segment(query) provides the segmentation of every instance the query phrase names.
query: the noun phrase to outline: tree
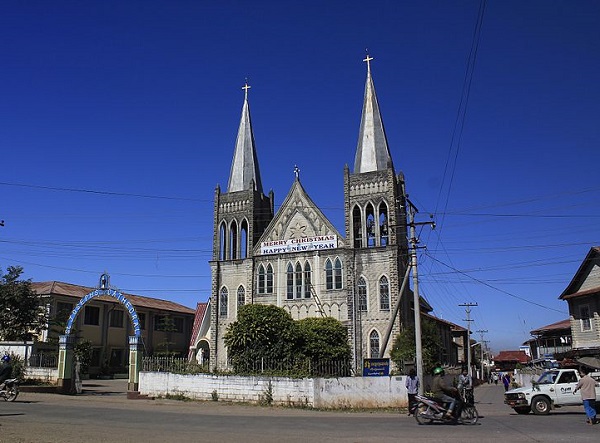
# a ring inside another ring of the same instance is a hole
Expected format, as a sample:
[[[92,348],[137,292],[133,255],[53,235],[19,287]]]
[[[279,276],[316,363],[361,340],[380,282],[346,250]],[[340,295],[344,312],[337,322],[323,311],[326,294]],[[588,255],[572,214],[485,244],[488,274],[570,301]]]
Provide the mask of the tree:
[[[351,355],[351,350],[349,345],[347,328],[339,321],[331,317],[320,318],[316,317],[311,317],[298,321],[300,343],[299,348],[301,354],[313,360],[349,360]]]
[[[228,348],[228,354],[236,370],[252,369],[262,359],[267,359],[271,361],[280,360],[292,360],[296,351],[298,339],[298,328],[291,316],[282,308],[271,305],[249,304],[240,307],[238,311],[238,319],[229,325],[224,338],[225,344]]]
[[[309,372],[314,376],[349,376],[351,372],[351,349],[348,340],[348,332],[346,327],[339,321],[331,317],[320,318],[316,317],[302,319],[297,322],[299,331],[299,353],[308,360]]]
[[[7,273],[3,275],[0,281],[0,337],[4,340],[8,341],[15,340],[31,340],[34,335],[39,334],[42,330],[46,328],[47,320],[47,315],[45,307],[41,300],[40,296],[31,289],[31,280],[19,280],[23,270],[20,266],[7,268]]]
[[[154,353],[157,355],[169,357],[173,356],[177,353],[170,350],[171,346],[175,344],[174,342],[170,341],[171,333],[177,331],[174,320],[171,315],[165,315],[158,318],[159,324],[158,322],[157,330],[165,333],[165,339],[160,343],[156,346],[158,350]]]
[[[435,323],[431,320],[423,319],[421,323],[422,350],[423,368],[424,372],[429,372],[439,363],[438,359],[441,349],[441,340]],[[413,326],[405,328],[395,337],[390,354],[392,361],[400,368],[404,368],[404,361],[415,360],[416,355],[415,342],[415,331]]]

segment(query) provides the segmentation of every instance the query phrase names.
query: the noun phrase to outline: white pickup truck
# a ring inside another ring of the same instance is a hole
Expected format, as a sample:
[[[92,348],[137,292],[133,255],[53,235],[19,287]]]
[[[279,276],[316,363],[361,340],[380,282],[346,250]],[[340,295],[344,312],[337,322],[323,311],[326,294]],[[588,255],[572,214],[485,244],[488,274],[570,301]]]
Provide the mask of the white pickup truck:
[[[548,414],[551,409],[566,406],[581,405],[582,401],[579,393],[574,395],[573,392],[580,378],[577,370],[573,369],[553,369],[545,372],[529,387],[517,388],[505,392],[505,403],[511,407],[519,414],[527,414],[532,410],[534,414],[541,415]],[[600,378],[600,373],[589,373],[597,382]],[[600,398],[600,388],[596,387],[596,392],[597,398]]]

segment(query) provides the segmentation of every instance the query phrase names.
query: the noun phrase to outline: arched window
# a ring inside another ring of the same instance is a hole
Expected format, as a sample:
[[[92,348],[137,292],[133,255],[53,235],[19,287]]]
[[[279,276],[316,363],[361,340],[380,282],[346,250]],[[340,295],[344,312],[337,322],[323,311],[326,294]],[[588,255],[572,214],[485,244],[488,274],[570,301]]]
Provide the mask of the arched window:
[[[228,292],[226,286],[221,289],[219,300],[219,313],[221,317],[227,317],[228,313]]]
[[[220,226],[219,231],[219,254],[218,259],[222,261],[226,259],[226,225],[224,221]]]
[[[237,242],[238,238],[237,227],[237,223],[234,221],[232,221],[230,227],[230,243],[229,245],[230,249],[230,253],[229,255],[231,259],[235,259],[238,257],[237,254],[237,250],[238,246]]]
[[[330,259],[327,259],[325,265],[326,289],[329,290],[333,289],[334,286],[333,281],[333,267]]]
[[[274,293],[273,292],[273,269],[270,263],[267,265],[266,284],[266,292],[270,294]]]
[[[389,310],[390,308],[389,288],[389,284],[388,280],[386,276],[382,276],[379,282],[380,304],[380,310]]]
[[[388,220],[388,209],[386,203],[382,202],[379,207],[379,224],[380,242],[380,246],[387,246],[389,239],[388,229],[389,225]]]
[[[367,247],[372,247],[376,246],[376,227],[374,210],[373,206],[369,203],[366,208],[366,220],[367,242]]]
[[[289,300],[294,298],[294,271],[293,267],[291,263],[289,263],[287,267],[286,278],[287,283],[286,288],[286,298]]]
[[[362,226],[361,219],[362,219],[360,207],[354,206],[352,214],[353,226],[354,248],[360,248],[363,246],[362,241]]]
[[[243,220],[241,225],[240,236],[241,234],[240,243],[240,258],[245,259],[243,258],[247,258],[248,252],[248,225],[247,220]]]
[[[358,311],[367,311],[367,286],[366,281],[364,277],[360,277],[357,282],[358,296]]]
[[[310,264],[307,262],[305,263],[304,272],[304,297],[306,298],[310,298],[311,296],[311,268]]]
[[[295,281],[295,297],[297,298],[301,298],[303,293],[303,289],[302,280],[303,274],[302,267],[299,262],[296,264]]]
[[[380,356],[380,344],[379,333],[375,330],[373,330],[370,334],[369,338],[370,346],[370,357],[373,358],[379,358]]]
[[[237,301],[238,307],[243,306],[245,303],[245,290],[243,286],[241,284],[238,288],[237,293]]]
[[[258,269],[258,293],[260,294],[264,294],[265,292],[265,269],[263,265],[261,264]]]
[[[340,259],[336,258],[335,262],[334,273],[334,281],[335,289],[342,289],[342,264]]]

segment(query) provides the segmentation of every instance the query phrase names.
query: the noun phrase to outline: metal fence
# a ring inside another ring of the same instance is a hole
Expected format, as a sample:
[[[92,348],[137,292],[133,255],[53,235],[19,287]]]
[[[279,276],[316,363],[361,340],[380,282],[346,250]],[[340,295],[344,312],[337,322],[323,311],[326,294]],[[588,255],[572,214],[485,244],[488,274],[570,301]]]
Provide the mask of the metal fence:
[[[229,362],[228,367],[225,371],[219,371],[239,375],[263,375],[297,377],[347,377],[353,374],[350,362],[345,360],[313,360],[309,359],[287,360],[278,360],[262,358],[255,361]],[[208,363],[201,365],[195,362],[190,362],[185,358],[163,357],[143,357],[142,362],[142,370],[152,372],[168,372],[184,374],[205,373],[211,372]]]
[[[298,377],[346,377],[352,375],[352,367],[350,362],[346,360],[315,360],[308,358],[304,359],[286,360],[278,360],[262,358],[254,361],[236,361],[230,362],[234,373],[242,375],[268,375]]]
[[[195,362],[190,362],[187,358],[165,357],[161,357],[152,356],[142,358],[142,371],[157,372],[188,373],[197,373],[208,372],[208,364],[202,365]]]
[[[29,357],[27,361],[27,366],[32,367],[54,368],[58,367],[58,356],[55,354],[48,354],[40,353],[38,354],[34,354]]]

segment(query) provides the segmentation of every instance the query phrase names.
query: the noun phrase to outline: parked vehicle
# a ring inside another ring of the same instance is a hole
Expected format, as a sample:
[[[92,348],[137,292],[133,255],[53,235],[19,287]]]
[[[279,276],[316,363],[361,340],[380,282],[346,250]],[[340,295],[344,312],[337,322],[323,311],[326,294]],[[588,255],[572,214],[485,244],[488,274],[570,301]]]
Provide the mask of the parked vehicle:
[[[19,380],[15,378],[5,380],[4,384],[4,388],[0,390],[0,397],[7,401],[15,401],[19,393]]]
[[[454,415],[451,419],[446,417],[447,408],[445,407],[444,403],[434,398],[420,395],[415,395],[415,401],[417,402],[414,414],[416,420],[420,425],[425,424],[429,424],[435,421],[447,423],[458,423],[468,425],[473,425],[477,423],[478,419],[478,414],[474,405],[469,403],[463,402],[461,400],[457,401],[454,412]]]
[[[545,415],[549,413],[551,409],[563,406],[568,406],[581,405],[581,399],[579,395],[573,395],[573,392],[580,378],[577,370],[573,369],[552,369],[542,373],[538,380],[529,387],[516,388],[505,392],[505,403],[515,410],[519,414],[527,414],[531,411],[537,415]],[[596,372],[589,375],[597,380],[600,380],[600,373]],[[600,398],[600,388],[596,388],[596,393],[597,399]]]

